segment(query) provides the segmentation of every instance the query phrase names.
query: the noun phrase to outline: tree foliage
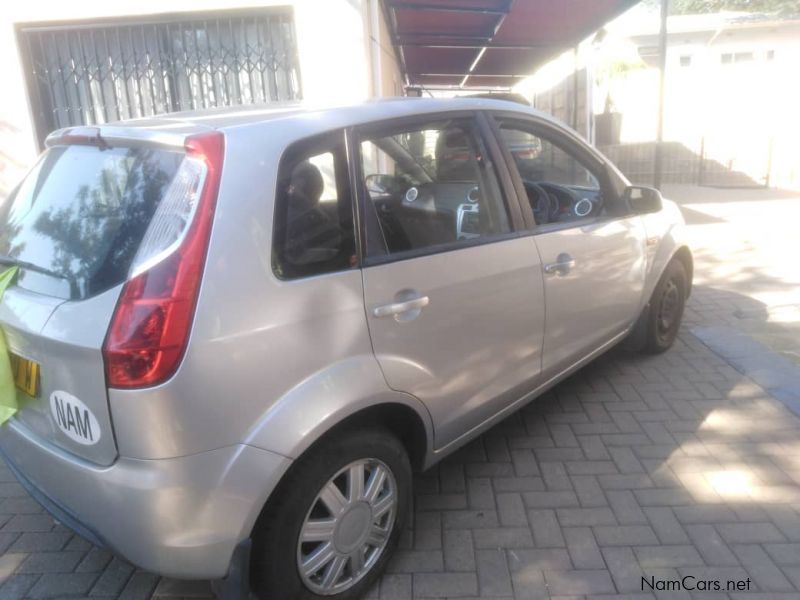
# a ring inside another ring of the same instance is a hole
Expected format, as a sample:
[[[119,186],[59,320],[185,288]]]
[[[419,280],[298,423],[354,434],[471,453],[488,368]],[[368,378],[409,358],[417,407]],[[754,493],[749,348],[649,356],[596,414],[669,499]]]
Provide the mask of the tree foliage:
[[[670,0],[670,14],[690,14],[713,13],[723,11],[739,11],[763,13],[772,13],[784,16],[791,16],[800,15],[800,0]],[[643,4],[654,6],[660,6],[662,0],[644,0]]]

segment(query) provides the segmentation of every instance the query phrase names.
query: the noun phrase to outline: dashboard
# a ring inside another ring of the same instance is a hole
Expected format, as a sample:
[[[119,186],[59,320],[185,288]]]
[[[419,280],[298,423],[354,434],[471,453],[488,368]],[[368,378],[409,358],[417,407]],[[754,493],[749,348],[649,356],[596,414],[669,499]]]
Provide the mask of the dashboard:
[[[530,205],[537,223],[542,224],[571,221],[595,216],[601,213],[603,208],[603,198],[601,190],[587,187],[558,184],[552,182],[523,180]]]
[[[480,188],[472,182],[463,183],[430,183],[408,188],[403,196],[403,204],[405,209],[411,211],[421,211],[438,214],[440,218],[449,219],[455,226],[454,236],[457,241],[481,236],[480,199]]]
[[[489,225],[489,216],[481,207],[481,190],[474,182],[429,182],[416,185],[390,185],[377,190],[374,186],[368,188],[379,218],[389,251],[394,252],[479,237]],[[543,182],[523,181],[537,223],[542,224],[567,221],[590,217],[602,212],[602,193],[597,189]]]
[[[429,245],[473,238],[481,235],[480,189],[474,182],[431,182],[409,186],[403,191],[397,190],[392,193],[377,194],[369,190],[384,230],[384,234],[390,247],[394,246],[396,251],[407,244],[411,247],[415,247],[419,244]],[[404,235],[412,239],[407,242],[401,239]]]

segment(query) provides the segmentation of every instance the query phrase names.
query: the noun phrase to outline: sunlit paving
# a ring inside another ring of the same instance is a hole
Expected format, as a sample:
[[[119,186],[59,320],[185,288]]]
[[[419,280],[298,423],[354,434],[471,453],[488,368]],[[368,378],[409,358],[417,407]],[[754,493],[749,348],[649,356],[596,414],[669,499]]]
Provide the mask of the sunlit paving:
[[[731,471],[719,471],[707,473],[706,476],[714,489],[722,498],[749,497],[753,489],[752,478],[750,474],[740,471],[733,470]]]

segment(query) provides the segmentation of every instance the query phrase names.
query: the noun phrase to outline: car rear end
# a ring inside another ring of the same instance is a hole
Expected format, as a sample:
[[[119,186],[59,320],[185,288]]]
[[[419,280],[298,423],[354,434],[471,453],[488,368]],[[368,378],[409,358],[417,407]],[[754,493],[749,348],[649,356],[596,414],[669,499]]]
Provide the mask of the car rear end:
[[[167,121],[149,127],[127,128],[109,127],[64,129],[48,138],[48,148],[28,175],[0,207],[0,269],[17,264],[19,276],[0,301],[0,326],[6,335],[17,386],[18,413],[0,429],[0,451],[23,485],[55,516],[92,541],[109,546],[139,566],[183,578],[224,576],[234,546],[247,533],[244,517],[252,512],[252,498],[261,495],[249,473],[254,466],[278,468],[284,459],[236,446],[155,461],[119,456],[109,399],[110,390],[132,391],[169,385],[187,350],[202,279],[224,163],[225,139],[222,133],[201,126]]]

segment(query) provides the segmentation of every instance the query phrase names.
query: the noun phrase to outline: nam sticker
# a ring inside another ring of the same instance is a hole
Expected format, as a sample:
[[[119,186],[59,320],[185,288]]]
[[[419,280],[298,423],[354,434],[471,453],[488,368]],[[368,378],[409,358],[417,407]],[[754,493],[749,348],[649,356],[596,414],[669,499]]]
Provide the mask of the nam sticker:
[[[72,440],[83,445],[94,445],[101,439],[101,432],[98,421],[92,411],[78,398],[66,392],[58,390],[50,394],[50,405],[52,418],[61,431]]]

